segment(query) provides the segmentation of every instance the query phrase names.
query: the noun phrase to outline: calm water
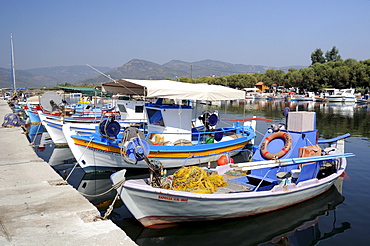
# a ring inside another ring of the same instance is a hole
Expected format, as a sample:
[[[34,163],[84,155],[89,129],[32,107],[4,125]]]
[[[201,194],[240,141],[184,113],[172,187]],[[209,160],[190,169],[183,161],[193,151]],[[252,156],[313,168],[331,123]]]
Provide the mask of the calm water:
[[[370,193],[367,184],[370,183],[368,154],[370,150],[370,109],[365,105],[347,104],[343,105],[314,103],[287,103],[279,101],[250,101],[245,104],[218,107],[221,118],[245,118],[255,116],[273,119],[274,123],[285,122],[282,118],[282,112],[285,107],[289,107],[293,110],[299,110],[316,111],[317,127],[320,132],[320,138],[331,138],[348,132],[352,136],[346,140],[345,152],[351,152],[357,155],[348,159],[347,176],[337,184],[340,189],[332,189],[326,193],[314,199],[286,209],[275,212],[248,218],[218,221],[203,223],[182,224],[168,228],[158,229],[150,229],[142,227],[121,204],[118,204],[109,217],[120,227],[139,245],[308,245],[370,245],[369,229],[370,225],[370,215],[368,211],[370,200]],[[55,148],[51,140],[43,139],[41,147],[38,143],[43,137],[41,129],[36,129],[37,126],[31,126],[34,132],[30,139],[36,143],[35,150],[41,158],[47,161],[65,178],[73,167],[73,156],[68,148]],[[93,174],[85,175],[81,169],[76,168],[68,180],[76,189],[85,194],[99,194],[107,190],[111,185],[108,174]],[[100,198],[86,197],[103,212],[116,194],[111,192]],[[258,122],[257,129],[258,133],[256,144],[260,141],[270,122]],[[130,172],[130,178],[147,177],[147,172]],[[198,114],[207,108],[203,107],[196,110]],[[241,155],[236,160],[244,160]],[[222,124],[229,124],[232,122],[222,122]]]

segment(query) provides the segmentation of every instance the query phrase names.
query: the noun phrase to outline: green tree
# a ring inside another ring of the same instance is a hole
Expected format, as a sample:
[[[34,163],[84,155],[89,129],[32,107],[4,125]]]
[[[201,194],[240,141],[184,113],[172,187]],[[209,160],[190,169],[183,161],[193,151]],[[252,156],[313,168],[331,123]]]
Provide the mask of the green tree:
[[[302,74],[302,78],[303,84],[307,88],[312,90],[316,90],[320,88],[320,84],[318,82],[315,78],[315,72],[313,68],[311,67],[307,68],[304,68],[300,69],[300,73]]]
[[[329,84],[330,86],[331,71],[331,67],[329,66],[325,63],[323,64],[319,63],[315,63],[312,67],[313,70],[315,75],[315,82],[319,84]]]
[[[325,59],[323,55],[323,51],[319,48],[318,48],[313,52],[311,54],[311,63],[312,61],[311,65],[315,64],[316,63],[325,63]]]
[[[350,81],[349,79],[350,75],[349,71],[350,69],[346,66],[340,66],[333,68],[332,79],[331,79],[333,83],[337,87],[341,88],[342,87],[349,87]]]
[[[339,50],[335,47],[337,46],[333,46],[331,50],[326,52],[325,57],[327,62],[334,61],[340,61],[342,60],[340,55],[339,54]]]
[[[284,79],[285,77],[285,83],[284,83],[286,88],[293,87],[301,87],[303,80],[302,74],[299,70],[295,69],[289,69],[289,72],[285,74]]]
[[[266,76],[266,84],[267,86],[271,86],[272,84],[283,85],[284,85],[284,71],[282,70],[267,69],[265,74]]]

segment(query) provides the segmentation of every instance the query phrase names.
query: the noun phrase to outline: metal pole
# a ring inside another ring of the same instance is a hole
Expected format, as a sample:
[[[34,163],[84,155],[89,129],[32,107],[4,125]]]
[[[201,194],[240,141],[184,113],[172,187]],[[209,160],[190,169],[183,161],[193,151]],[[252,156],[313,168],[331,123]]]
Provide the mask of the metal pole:
[[[11,42],[11,65],[12,71],[11,69],[13,84],[13,89],[16,90],[15,72],[14,56],[14,47],[13,43],[12,34],[10,34]]]

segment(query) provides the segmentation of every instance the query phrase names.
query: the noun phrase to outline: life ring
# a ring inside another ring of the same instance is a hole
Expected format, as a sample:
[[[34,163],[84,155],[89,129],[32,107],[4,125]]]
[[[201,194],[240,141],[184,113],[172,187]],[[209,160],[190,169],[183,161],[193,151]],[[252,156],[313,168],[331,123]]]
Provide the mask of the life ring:
[[[261,145],[260,151],[261,151],[262,156],[266,158],[267,159],[274,159],[279,158],[283,156],[290,150],[292,143],[292,139],[289,133],[278,131],[280,132],[275,132],[271,134],[267,137],[264,140]],[[284,147],[279,151],[275,153],[272,153],[268,152],[267,147],[270,142],[276,138],[280,138],[284,139]]]

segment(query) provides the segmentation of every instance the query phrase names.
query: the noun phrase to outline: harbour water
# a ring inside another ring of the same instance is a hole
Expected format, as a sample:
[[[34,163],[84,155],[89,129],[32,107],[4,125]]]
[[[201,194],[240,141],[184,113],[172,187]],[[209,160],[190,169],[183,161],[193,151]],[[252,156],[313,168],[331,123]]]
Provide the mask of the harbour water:
[[[210,106],[202,106],[198,111],[209,109],[217,109],[222,118],[248,118],[254,116],[273,119],[273,122],[258,121],[256,145],[258,144],[269,125],[286,121],[282,114],[285,107],[289,107],[291,111],[298,110],[315,111],[320,139],[335,137],[349,132],[352,136],[346,140],[345,151],[357,155],[348,159],[348,165],[345,177],[337,183],[338,188],[332,189],[324,194],[309,201],[278,211],[248,218],[175,225],[170,227],[153,229],[145,228],[132,217],[121,202],[117,202],[109,218],[124,230],[129,237],[139,245],[318,245],[370,245],[370,238],[367,233],[370,226],[370,215],[368,211],[370,200],[370,194],[367,186],[370,182],[368,154],[370,150],[370,109],[367,105],[345,104],[328,104],[308,102],[293,103],[293,102],[256,100],[241,104],[236,104],[214,108]],[[36,153],[45,160],[64,178],[68,178],[68,182],[83,194],[87,194],[86,198],[99,208],[103,215],[115,196],[115,192],[111,191],[101,196],[94,196],[108,190],[111,184],[107,173],[86,174],[74,164],[73,156],[68,148],[58,148],[47,138],[47,134],[38,126],[32,126],[30,130],[30,141],[34,143]],[[128,172],[128,178],[147,177],[149,172]],[[244,161],[244,156],[235,157],[236,161]],[[232,122],[222,122],[222,124],[232,124]]]

